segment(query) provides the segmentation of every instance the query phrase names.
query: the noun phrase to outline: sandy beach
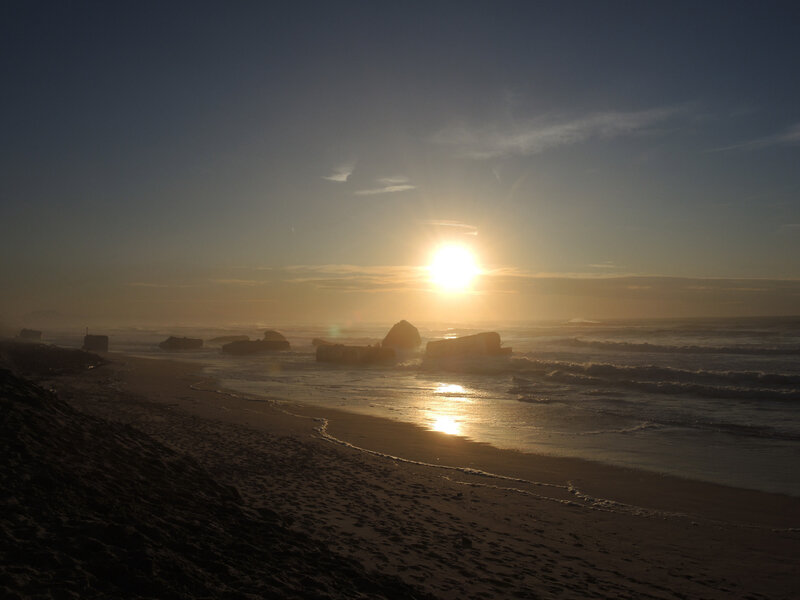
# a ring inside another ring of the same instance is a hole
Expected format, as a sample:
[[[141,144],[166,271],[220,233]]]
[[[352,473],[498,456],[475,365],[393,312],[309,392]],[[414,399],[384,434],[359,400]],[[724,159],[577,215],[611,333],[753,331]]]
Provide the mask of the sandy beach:
[[[280,405],[225,392],[195,366],[175,361],[151,360],[109,354],[110,363],[81,373],[44,377],[43,384],[82,414],[130,427],[200,468],[221,489],[235,490],[241,510],[270,515],[288,531],[324,548],[345,565],[358,565],[374,585],[389,586],[371,594],[378,598],[395,585],[396,597],[487,598],[794,598],[800,583],[800,498],[731,488],[573,459],[540,456],[503,450],[405,424],[308,405]],[[265,594],[274,597],[305,597],[301,583]],[[340,563],[331,562],[306,576],[317,582]],[[358,597],[368,588],[347,588],[341,576],[341,597]],[[245,597],[245,585],[237,591],[234,577],[227,585],[226,597]],[[334,598],[335,580],[326,587]],[[14,590],[6,575],[6,591]]]

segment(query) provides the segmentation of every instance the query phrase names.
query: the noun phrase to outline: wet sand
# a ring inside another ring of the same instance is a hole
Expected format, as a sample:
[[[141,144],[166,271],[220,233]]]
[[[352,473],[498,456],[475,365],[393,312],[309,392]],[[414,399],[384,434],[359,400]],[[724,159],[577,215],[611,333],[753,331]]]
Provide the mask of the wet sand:
[[[547,457],[503,450],[400,423],[313,406],[277,405],[222,392],[192,364],[109,355],[113,363],[79,375],[52,378],[47,383],[80,412],[131,425],[172,450],[196,460],[220,485],[235,487],[248,509],[274,511],[290,529],[326,545],[333,553],[356,560],[369,572],[390,575],[439,598],[795,598],[800,580],[800,499],[703,483],[573,459]]]

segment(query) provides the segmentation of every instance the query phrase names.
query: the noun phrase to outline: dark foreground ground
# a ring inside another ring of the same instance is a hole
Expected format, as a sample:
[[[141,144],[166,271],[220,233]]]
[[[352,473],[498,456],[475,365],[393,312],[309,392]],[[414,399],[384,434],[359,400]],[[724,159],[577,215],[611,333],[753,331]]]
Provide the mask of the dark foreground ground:
[[[275,403],[224,392],[194,364],[110,354],[105,359],[79,351],[0,341],[0,405],[0,598],[434,598],[443,600],[538,599],[684,600],[689,599],[795,600],[800,586],[800,499],[716,485],[584,461],[506,451],[402,423],[318,407]]]
[[[79,413],[50,392],[1,367],[0,376],[0,598],[36,598],[426,598],[431,597],[393,577],[365,572],[357,562],[334,553],[322,544],[284,527],[279,516],[268,510],[247,508],[235,488],[218,483],[194,460],[169,449],[136,429]],[[95,355],[31,346],[16,349],[7,343],[0,347],[6,362],[18,370],[46,375],[85,369],[102,363]]]

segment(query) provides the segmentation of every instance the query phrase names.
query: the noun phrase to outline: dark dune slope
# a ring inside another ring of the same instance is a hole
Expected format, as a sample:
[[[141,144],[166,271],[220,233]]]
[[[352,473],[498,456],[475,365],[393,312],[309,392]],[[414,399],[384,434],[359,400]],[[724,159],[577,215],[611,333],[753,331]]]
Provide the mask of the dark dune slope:
[[[278,515],[246,508],[235,489],[218,484],[194,461],[166,448],[139,431],[79,413],[47,391],[0,368],[0,597],[7,598],[377,598],[421,598],[427,596],[393,578],[365,573],[359,565],[282,526]]]
[[[105,364],[106,360],[95,354],[76,349],[62,348],[46,344],[34,343],[23,343],[12,340],[0,339],[0,365],[4,364],[10,366],[16,372],[39,377],[55,376],[71,373],[76,373]]]

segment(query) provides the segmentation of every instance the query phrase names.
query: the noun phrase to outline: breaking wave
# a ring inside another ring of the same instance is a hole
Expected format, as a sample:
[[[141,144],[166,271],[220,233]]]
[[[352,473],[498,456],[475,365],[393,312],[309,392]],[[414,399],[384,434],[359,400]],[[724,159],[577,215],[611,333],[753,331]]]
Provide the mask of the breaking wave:
[[[727,371],[689,370],[651,365],[641,366],[615,365],[604,363],[578,363],[524,359],[513,359],[514,370],[518,375],[534,379],[539,382],[548,382],[604,389],[610,388],[632,390],[654,394],[688,394],[708,398],[741,399],[800,400],[800,381],[800,375],[746,371]],[[519,386],[523,379],[515,378],[515,385]]]
[[[590,348],[623,352],[633,352],[675,354],[729,354],[774,356],[779,355],[800,355],[800,346],[794,345],[773,345],[767,346],[760,344],[751,344],[716,346],[690,345],[663,345],[646,342],[635,342],[588,340],[577,338],[563,338],[552,342],[561,346]]]
[[[794,374],[773,373],[760,371],[734,371],[693,370],[653,365],[616,365],[608,363],[578,363],[563,361],[548,361],[522,358],[511,361],[519,370],[550,371],[562,371],[609,380],[644,380],[664,382],[703,383],[730,385],[750,384],[764,386],[800,385],[800,375]]]
[[[463,361],[437,365],[441,370],[472,374],[513,375],[516,381],[522,381],[526,378],[541,383],[565,384],[573,386],[586,386],[606,393],[621,390],[631,390],[654,394],[688,394],[709,398],[753,400],[767,399],[776,400],[800,400],[800,374],[729,370],[723,371],[683,369],[656,365],[618,365],[607,363],[583,363],[522,358],[514,358],[494,361]]]
[[[567,371],[556,370],[542,375],[548,381],[577,385],[602,386],[614,386],[654,394],[687,394],[708,398],[753,400],[800,400],[800,389],[794,388],[785,389],[706,385],[692,382],[652,381],[647,381],[620,379],[611,380]]]

